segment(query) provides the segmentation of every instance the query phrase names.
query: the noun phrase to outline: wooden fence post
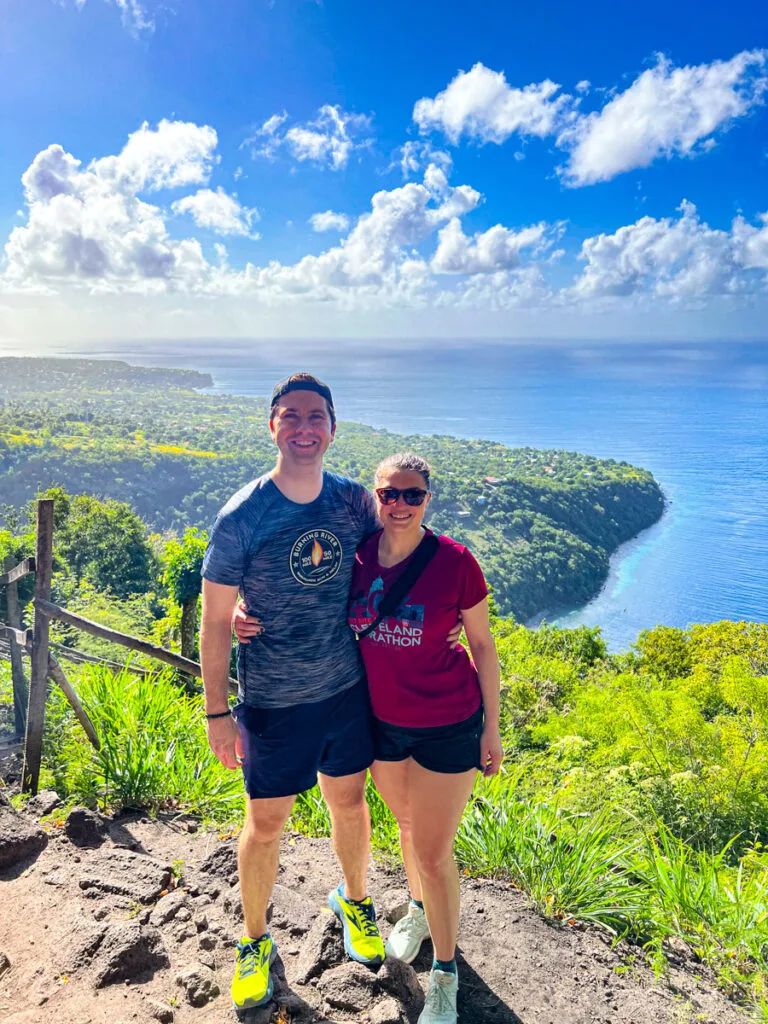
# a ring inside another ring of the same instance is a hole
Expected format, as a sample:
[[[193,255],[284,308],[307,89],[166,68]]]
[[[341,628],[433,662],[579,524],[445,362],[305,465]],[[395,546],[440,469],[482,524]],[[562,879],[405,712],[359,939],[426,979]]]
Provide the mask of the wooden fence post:
[[[49,662],[49,617],[35,606],[34,627],[31,656],[32,661],[22,781],[22,791],[36,795],[38,790]],[[37,503],[37,529],[35,599],[50,600],[52,567],[53,519],[54,503],[52,499],[40,499]]]
[[[15,733],[20,736],[24,734],[26,726],[28,695],[28,688],[26,679],[24,674],[21,649],[16,642],[15,637],[11,636],[7,639],[9,643],[13,694]],[[7,585],[6,593],[8,624],[15,629],[21,630],[21,618],[18,601],[18,584],[14,581]],[[5,569],[9,571],[16,566],[14,556],[8,556],[5,563]]]

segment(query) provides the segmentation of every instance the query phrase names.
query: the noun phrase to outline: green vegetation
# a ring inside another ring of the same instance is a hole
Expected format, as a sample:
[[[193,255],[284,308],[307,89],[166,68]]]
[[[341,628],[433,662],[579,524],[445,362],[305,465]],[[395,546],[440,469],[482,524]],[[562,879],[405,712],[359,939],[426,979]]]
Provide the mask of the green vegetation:
[[[768,625],[724,622],[682,630],[660,627],[642,634],[630,654],[608,656],[597,629],[544,627],[535,632],[499,617],[492,623],[503,665],[503,728],[507,758],[500,777],[479,782],[457,836],[457,854],[465,872],[506,879],[529,894],[541,912],[556,922],[589,921],[643,947],[659,971],[664,971],[668,952],[684,943],[696,959],[712,968],[729,994],[756,1007],[768,998],[768,770]],[[98,666],[68,670],[103,740],[101,753],[92,750],[58,690],[49,696],[43,785],[53,785],[69,800],[110,808],[139,805],[155,809],[190,809],[227,830],[238,827],[242,813],[242,780],[216,763],[207,746],[200,697],[187,694],[170,672],[143,679],[127,670],[114,674]],[[317,788],[299,798],[291,825],[311,835],[329,835],[330,821]],[[386,858],[396,846],[396,824],[369,782],[375,848]],[[0,661],[0,708],[11,699],[7,666]]]
[[[715,971],[722,986],[768,1022],[768,625],[724,622],[681,630],[661,626],[641,634],[631,652],[609,656],[598,628],[528,630],[509,617],[494,616],[493,627],[502,666],[502,723],[507,759],[498,778],[480,781],[459,829],[456,848],[464,872],[504,878],[527,892],[543,914],[565,926],[584,919],[644,948],[660,972],[680,944]],[[45,383],[34,361],[0,361],[0,474],[6,530],[0,530],[0,556],[22,557],[33,551],[32,497],[45,486],[56,499],[54,599],[110,626],[193,654],[204,526],[235,489],[273,463],[264,402],[199,395],[184,388],[204,381],[100,364],[51,366]],[[543,609],[586,600],[604,579],[609,551],[658,517],[664,503],[652,476],[633,467],[567,452],[544,452],[444,437],[402,437],[343,422],[331,458],[332,468],[367,482],[378,459],[400,447],[411,446],[435,463],[436,487],[432,526],[472,545],[493,584],[497,609],[522,620]],[[138,657],[122,671],[63,662],[100,735],[103,749],[94,752],[58,690],[49,693],[42,785],[54,785],[69,803],[190,810],[220,827],[237,828],[242,817],[242,781],[215,761],[206,740],[201,697],[170,671],[142,677],[131,668],[151,663]],[[298,799],[291,825],[311,835],[329,835],[328,812],[316,788]],[[369,782],[375,849],[388,858],[396,844],[395,821]],[[53,641],[103,657],[124,660],[125,651],[54,624]],[[9,665],[0,660],[0,725],[12,718]],[[20,590],[23,605],[32,597],[28,579]]]
[[[96,361],[0,359],[0,491],[10,516],[44,488],[61,487],[73,495],[88,494],[124,502],[154,530],[183,534],[188,527],[208,528],[219,509],[237,489],[273,465],[274,448],[266,428],[266,401],[195,393],[189,386],[206,386],[211,380],[191,372],[150,370]],[[663,495],[650,473],[631,466],[565,451],[514,450],[489,441],[465,441],[450,437],[404,436],[342,421],[327,460],[329,468],[370,485],[375,466],[387,453],[411,447],[435,464],[435,481],[430,526],[469,545],[483,564],[501,610],[522,622],[543,611],[576,606],[592,598],[606,578],[610,552],[658,519],[663,510]]]

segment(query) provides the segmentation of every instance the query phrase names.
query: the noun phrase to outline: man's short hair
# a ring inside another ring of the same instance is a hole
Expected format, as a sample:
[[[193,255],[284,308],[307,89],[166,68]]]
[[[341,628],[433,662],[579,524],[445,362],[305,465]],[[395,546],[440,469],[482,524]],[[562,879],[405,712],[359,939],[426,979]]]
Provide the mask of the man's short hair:
[[[274,387],[271,399],[270,412],[270,419],[274,418],[275,409],[281,398],[293,391],[312,391],[324,398],[327,404],[332,426],[335,426],[336,418],[332,395],[329,386],[308,372],[298,372],[287,377],[281,381]]]

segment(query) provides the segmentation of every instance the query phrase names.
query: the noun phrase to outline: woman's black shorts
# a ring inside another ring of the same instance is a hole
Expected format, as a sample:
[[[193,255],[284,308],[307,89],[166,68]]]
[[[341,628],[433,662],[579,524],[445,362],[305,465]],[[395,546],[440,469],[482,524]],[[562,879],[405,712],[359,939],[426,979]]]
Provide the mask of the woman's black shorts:
[[[481,770],[480,741],[483,730],[483,713],[482,707],[469,718],[453,725],[422,728],[411,728],[398,726],[374,719],[374,744],[376,760],[395,762],[412,757],[422,768],[439,773],[458,774],[474,769]]]

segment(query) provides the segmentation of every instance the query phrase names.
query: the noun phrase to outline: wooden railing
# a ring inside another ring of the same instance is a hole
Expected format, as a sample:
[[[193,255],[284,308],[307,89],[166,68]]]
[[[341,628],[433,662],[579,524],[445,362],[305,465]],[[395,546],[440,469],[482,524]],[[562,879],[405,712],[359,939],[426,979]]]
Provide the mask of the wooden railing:
[[[50,643],[49,628],[51,620],[63,622],[92,635],[135,651],[198,678],[203,677],[200,664],[157,645],[101,625],[51,602],[51,584],[54,518],[54,503],[52,499],[40,499],[37,503],[36,555],[14,566],[8,560],[0,585],[6,587],[8,623],[0,623],[0,638],[7,643],[12,671],[16,732],[25,734],[22,792],[38,792],[45,713],[47,679],[51,680],[61,688],[90,741],[97,750],[101,747],[97,732],[56,658],[51,652],[51,646],[57,647],[61,657],[66,649]],[[33,629],[23,630],[21,626],[17,587],[20,580],[34,573],[35,579]],[[81,661],[97,662],[115,668],[127,667],[111,661],[75,652]],[[22,663],[22,652],[31,658],[31,670],[28,691]],[[230,691],[237,691],[237,681],[229,679]]]

